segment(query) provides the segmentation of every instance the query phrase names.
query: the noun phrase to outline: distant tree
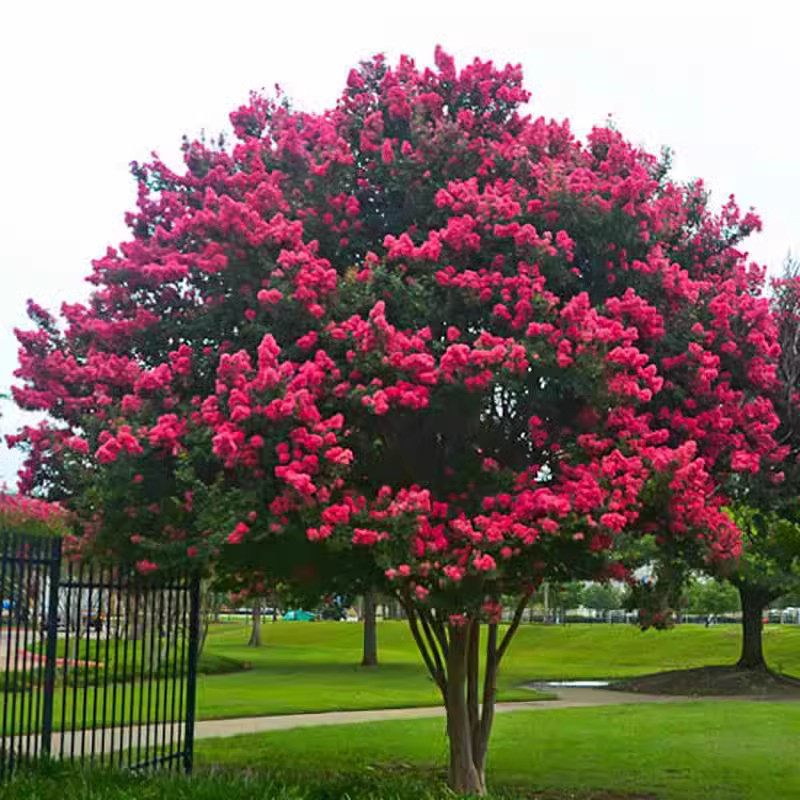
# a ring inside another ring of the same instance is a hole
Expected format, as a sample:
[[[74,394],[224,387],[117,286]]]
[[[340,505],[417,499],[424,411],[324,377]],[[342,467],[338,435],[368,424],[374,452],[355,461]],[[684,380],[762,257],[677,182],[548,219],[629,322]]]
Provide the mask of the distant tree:
[[[386,588],[386,578],[364,551],[348,552],[329,543],[315,543],[276,536],[265,541],[246,540],[227,551],[225,563],[218,566],[216,584],[234,594],[237,599],[252,608],[252,631],[260,628],[260,616],[256,619],[256,608],[263,605],[265,596],[270,597],[270,602],[288,607],[314,609],[326,604],[330,598],[338,598],[349,603],[361,594],[363,600],[372,596],[371,616],[368,602],[362,606],[363,635],[361,665],[374,667],[378,662],[377,617],[376,603],[378,593]],[[213,515],[209,514],[205,519],[209,525],[217,524]]]
[[[264,598],[261,596],[250,597],[251,609],[251,630],[250,637],[248,641],[248,646],[257,648],[262,646],[261,626],[264,607]]]
[[[736,589],[728,582],[711,578],[700,578],[694,577],[687,585],[685,591],[686,611],[691,614],[710,615],[722,615],[734,613],[740,610],[740,598]]]
[[[557,596],[560,607],[565,611],[576,609],[583,605],[584,588],[584,584],[578,580],[559,584],[556,587]]]
[[[378,666],[377,617],[377,595],[373,587],[369,587],[362,596],[363,622],[363,647],[361,665],[367,667]]]
[[[773,602],[772,607],[774,608],[780,609],[793,608],[800,608],[800,585],[799,587],[782,595]]]
[[[584,588],[582,595],[582,602],[585,607],[598,611],[607,611],[622,608],[624,602],[623,593],[612,585],[592,582]]]

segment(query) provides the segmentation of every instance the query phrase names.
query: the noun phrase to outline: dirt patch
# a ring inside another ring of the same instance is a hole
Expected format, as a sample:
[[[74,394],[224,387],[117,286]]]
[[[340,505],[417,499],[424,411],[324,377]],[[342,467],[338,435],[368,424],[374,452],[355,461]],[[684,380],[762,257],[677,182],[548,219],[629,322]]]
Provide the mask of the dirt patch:
[[[668,671],[614,682],[608,688],[612,690],[650,694],[701,696],[741,696],[795,698],[800,699],[800,680],[768,671],[757,671],[741,670],[733,666],[711,666],[695,669]]]

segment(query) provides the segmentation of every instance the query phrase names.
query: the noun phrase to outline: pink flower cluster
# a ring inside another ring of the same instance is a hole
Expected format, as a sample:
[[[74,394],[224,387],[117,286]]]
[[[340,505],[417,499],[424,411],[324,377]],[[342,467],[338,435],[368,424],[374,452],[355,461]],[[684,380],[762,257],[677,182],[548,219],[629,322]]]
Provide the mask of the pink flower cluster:
[[[523,591],[552,572],[591,558],[605,574],[625,575],[614,557],[619,540],[651,534],[715,559],[738,553],[738,533],[723,511],[728,487],[744,478],[780,475],[788,451],[777,442],[780,345],[759,269],[749,264],[735,245],[760,223],[731,202],[715,214],[700,183],[687,187],[668,181],[658,160],[604,127],[578,142],[566,124],[531,118],[520,109],[528,98],[519,68],[477,60],[461,70],[438,48],[435,69],[420,69],[408,57],[391,67],[380,57],[352,71],[337,106],[322,114],[293,111],[288,103],[255,95],[230,116],[238,140],[230,148],[187,142],[184,169],[176,172],[158,160],[133,168],[139,184],[138,208],[128,216],[133,238],[93,262],[91,302],[64,306],[61,326],[37,306],[30,306],[36,329],[19,333],[18,404],[49,413],[58,424],[26,429],[11,440],[30,449],[21,485],[28,490],[43,481],[51,465],[78,458],[100,477],[131,470],[118,504],[137,531],[146,516],[150,537],[214,557],[261,536],[300,532],[313,541],[338,540],[348,547],[369,548],[391,582],[419,603],[445,602],[456,618],[478,607],[487,618],[498,618],[497,593]],[[194,467],[196,499],[186,503],[174,479]],[[218,530],[209,532],[199,513],[214,496]],[[135,478],[157,472],[164,481]]]

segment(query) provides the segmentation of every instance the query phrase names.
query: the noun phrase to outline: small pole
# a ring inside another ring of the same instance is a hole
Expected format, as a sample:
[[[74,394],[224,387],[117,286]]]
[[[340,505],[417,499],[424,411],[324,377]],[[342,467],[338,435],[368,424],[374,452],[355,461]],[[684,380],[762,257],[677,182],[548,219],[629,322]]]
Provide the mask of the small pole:
[[[46,643],[43,708],[41,751],[43,758],[49,758],[51,754],[52,738],[54,688],[57,652],[58,624],[58,605],[60,586],[62,543],[60,537],[53,540],[50,556],[50,566],[48,582],[48,601],[46,631]]]
[[[189,648],[187,670],[187,689],[186,712],[184,746],[184,768],[187,775],[192,773],[193,766],[194,731],[195,725],[196,699],[197,665],[199,644],[200,622],[200,580],[199,575],[195,573],[190,577]]]

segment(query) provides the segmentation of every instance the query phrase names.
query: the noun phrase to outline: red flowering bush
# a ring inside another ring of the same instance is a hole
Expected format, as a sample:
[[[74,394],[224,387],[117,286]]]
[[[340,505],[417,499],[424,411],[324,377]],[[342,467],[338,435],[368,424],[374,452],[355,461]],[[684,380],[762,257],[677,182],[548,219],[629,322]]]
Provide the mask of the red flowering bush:
[[[34,498],[0,492],[0,532],[9,533],[34,534],[43,534],[61,536],[71,536],[69,526],[69,515],[66,509],[58,504]]]
[[[731,201],[713,214],[701,182],[683,186],[669,180],[668,165],[606,128],[595,128],[583,143],[563,124],[528,117],[520,68],[477,61],[457,72],[451,58],[437,49],[435,69],[420,69],[407,57],[392,68],[379,57],[352,71],[337,106],[321,115],[294,111],[285,99],[256,96],[232,114],[235,143],[185,142],[185,169],[176,172],[160,161],[133,166],[139,187],[137,209],[127,216],[132,238],[94,262],[90,302],[63,306],[60,319],[31,304],[35,330],[20,332],[19,405],[48,412],[53,422],[11,438],[30,452],[20,479],[26,489],[47,481],[67,494],[80,485],[86,547],[108,548],[147,571],[180,557],[263,574],[271,542],[311,541],[337,552],[365,553],[403,603],[424,660],[448,704],[452,788],[481,793],[495,694],[495,675],[532,590],[545,577],[627,577],[629,546],[647,536],[673,558],[725,559],[739,552],[738,532],[722,509],[726,486],[740,474],[776,472],[784,453],[775,441],[776,330],[761,291],[763,271],[748,264],[737,243],[760,224]],[[476,691],[483,622],[486,676],[482,713]],[[502,599],[516,597],[510,628],[499,638]]]

